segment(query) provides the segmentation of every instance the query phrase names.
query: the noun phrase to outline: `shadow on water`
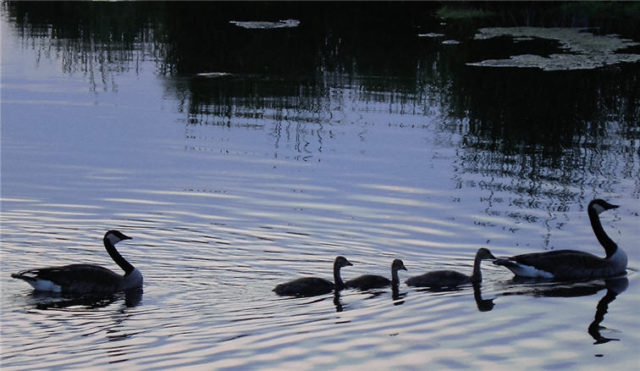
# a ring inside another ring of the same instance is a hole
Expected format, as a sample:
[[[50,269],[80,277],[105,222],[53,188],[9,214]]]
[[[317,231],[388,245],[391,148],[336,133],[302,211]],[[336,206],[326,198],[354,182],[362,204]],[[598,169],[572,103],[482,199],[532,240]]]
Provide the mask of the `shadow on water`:
[[[626,276],[612,279],[585,282],[567,283],[556,283],[531,279],[513,279],[508,285],[509,289],[501,294],[502,296],[521,295],[525,295],[537,297],[561,297],[568,298],[594,295],[602,290],[606,289],[605,295],[598,301],[593,321],[589,324],[587,332],[595,340],[594,344],[602,344],[610,341],[619,339],[605,337],[601,332],[605,327],[601,326],[610,304],[615,300],[617,296],[626,290],[629,282]],[[522,285],[526,288],[521,289]],[[510,291],[512,288],[517,290]]]

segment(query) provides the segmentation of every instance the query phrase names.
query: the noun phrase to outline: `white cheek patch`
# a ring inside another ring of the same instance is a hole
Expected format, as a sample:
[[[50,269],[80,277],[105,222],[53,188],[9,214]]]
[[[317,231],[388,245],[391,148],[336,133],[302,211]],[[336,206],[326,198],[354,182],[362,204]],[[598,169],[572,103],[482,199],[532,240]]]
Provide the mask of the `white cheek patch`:
[[[596,212],[598,215],[607,210],[602,206],[598,204],[594,204],[593,207]]]
[[[109,234],[107,238],[113,245],[117,244],[121,239],[117,237],[117,236],[113,234]]]

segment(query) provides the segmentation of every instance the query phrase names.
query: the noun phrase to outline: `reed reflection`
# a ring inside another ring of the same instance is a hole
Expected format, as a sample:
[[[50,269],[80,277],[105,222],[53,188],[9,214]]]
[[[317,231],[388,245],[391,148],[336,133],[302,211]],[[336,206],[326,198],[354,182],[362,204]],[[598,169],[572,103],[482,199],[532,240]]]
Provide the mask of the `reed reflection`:
[[[448,133],[459,157],[452,166],[461,185],[495,191],[504,190],[522,195],[548,196],[562,202],[580,196],[578,191],[595,183],[610,191],[607,179],[614,173],[633,171],[635,158],[622,155],[638,152],[637,125],[640,120],[638,81],[635,64],[604,69],[555,73],[522,69],[494,69],[470,67],[465,63],[494,54],[509,54],[511,49],[522,53],[523,46],[494,40],[480,48],[471,39],[481,21],[446,30],[466,42],[454,48],[417,36],[416,29],[443,31],[435,14],[438,4],[386,4],[331,5],[183,3],[64,3],[40,4],[8,2],[4,5],[13,28],[19,31],[26,47],[34,47],[43,58],[60,58],[65,72],[81,71],[89,77],[93,89],[117,90],[117,75],[133,70],[137,72],[141,61],[153,60],[169,94],[174,96],[187,128],[197,125],[253,128],[272,133],[275,152],[286,139],[305,161],[321,151],[328,137],[309,124],[353,124],[330,119],[342,113],[345,98],[359,112],[366,112],[371,104],[383,103],[390,109],[385,114],[403,116],[410,112],[428,119],[431,111],[446,113],[436,121],[438,136]],[[561,25],[565,18],[554,19],[554,10],[529,6],[487,5],[492,11],[507,15],[515,21],[535,16],[541,24]],[[298,27],[267,30],[243,29],[229,22],[247,19],[294,19],[300,22]],[[601,25],[609,31],[616,25],[629,37],[640,39],[640,30],[633,19]],[[542,53],[552,46],[533,43],[525,45]],[[478,174],[492,180],[479,184],[468,178]],[[296,135],[281,135],[293,125]],[[602,179],[594,180],[592,174],[601,174]],[[386,27],[371,27],[381,21]],[[555,187],[542,186],[551,182]]]

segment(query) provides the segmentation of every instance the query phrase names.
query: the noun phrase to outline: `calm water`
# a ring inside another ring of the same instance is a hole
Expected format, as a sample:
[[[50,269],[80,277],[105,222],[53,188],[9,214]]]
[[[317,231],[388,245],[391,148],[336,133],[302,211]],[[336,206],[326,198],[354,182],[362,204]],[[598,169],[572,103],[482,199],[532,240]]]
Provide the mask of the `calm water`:
[[[2,368],[225,368],[344,369],[505,368],[593,368],[636,369],[640,366],[639,275],[640,175],[639,64],[623,64],[594,70],[549,72],[532,69],[471,68],[466,62],[505,57],[505,42],[510,49],[556,50],[558,45],[540,39],[523,45],[504,40],[474,41],[471,25],[444,25],[430,16],[436,8],[410,12],[392,7],[364,15],[355,8],[313,10],[302,7],[198,4],[175,9],[165,3],[89,5],[2,4],[2,47],[1,320]],[[629,276],[621,281],[571,284],[513,283],[511,272],[485,263],[481,292],[466,286],[454,292],[421,292],[402,285],[397,296],[386,290],[362,293],[355,291],[303,299],[278,298],[271,290],[277,284],[306,274],[330,278],[333,258],[342,254],[355,264],[342,270],[344,279],[367,273],[388,275],[391,260],[402,257],[408,269],[400,279],[435,269],[451,268],[470,273],[473,255],[479,247],[487,247],[498,256],[571,247],[602,255],[586,215],[586,204],[597,196],[622,206],[601,216],[606,230],[629,255]],[[107,229],[118,229],[134,238],[119,245],[120,251],[145,274],[144,295],[136,298],[117,296],[90,303],[33,294],[26,284],[9,278],[11,271],[83,261],[115,268],[100,243]],[[299,26],[261,29],[242,27],[228,21],[274,21],[299,19]],[[416,35],[429,32],[442,33],[460,44]]]

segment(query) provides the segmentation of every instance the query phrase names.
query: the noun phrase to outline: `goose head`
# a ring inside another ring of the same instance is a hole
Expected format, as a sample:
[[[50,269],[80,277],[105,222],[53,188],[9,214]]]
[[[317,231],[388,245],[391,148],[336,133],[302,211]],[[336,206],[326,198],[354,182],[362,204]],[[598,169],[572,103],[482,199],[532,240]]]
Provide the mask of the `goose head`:
[[[347,266],[352,266],[353,264],[346,259],[346,258],[342,256],[337,256],[334,262],[334,266],[337,268],[341,268]]]
[[[477,258],[481,260],[495,260],[496,258],[490,251],[489,249],[485,248],[481,248],[477,251],[476,256]]]
[[[620,206],[611,204],[601,199],[594,199],[589,203],[588,208],[595,211],[597,215],[598,215],[607,210],[612,209],[618,208]]]
[[[398,259],[395,259],[392,263],[392,269],[393,271],[404,270],[406,271],[407,269],[404,264],[402,260]]]
[[[116,230],[111,230],[107,232],[106,231],[104,238],[105,242],[108,241],[113,245],[114,245],[123,240],[129,239],[133,239],[132,238],[127,236],[120,232]]]

